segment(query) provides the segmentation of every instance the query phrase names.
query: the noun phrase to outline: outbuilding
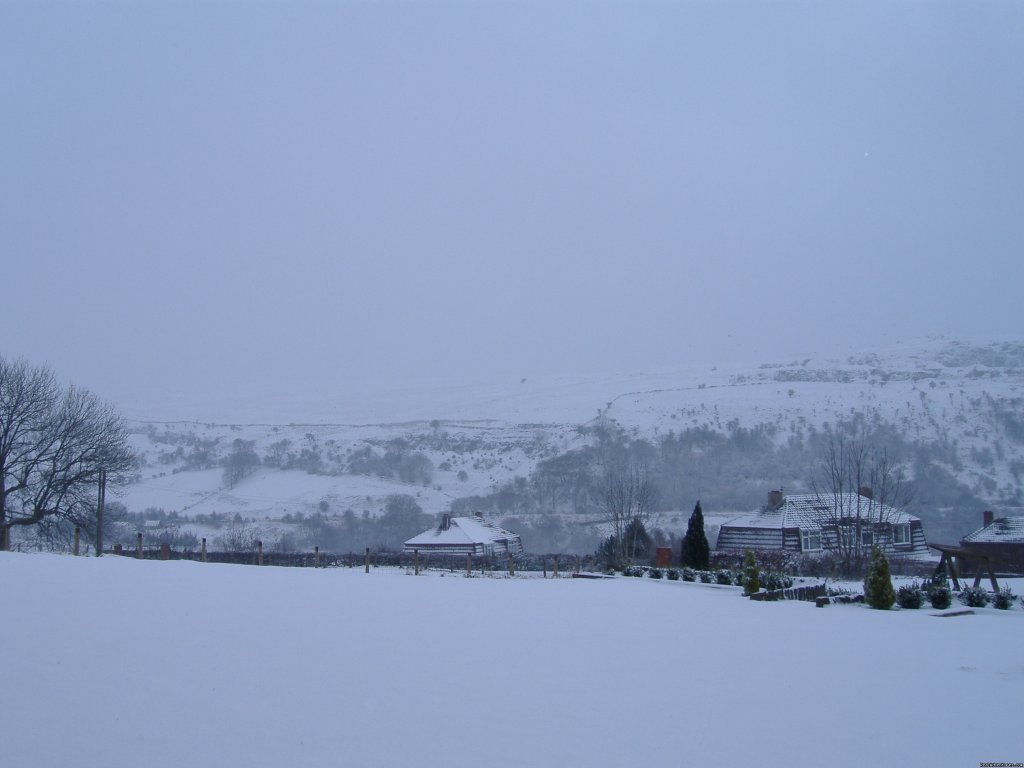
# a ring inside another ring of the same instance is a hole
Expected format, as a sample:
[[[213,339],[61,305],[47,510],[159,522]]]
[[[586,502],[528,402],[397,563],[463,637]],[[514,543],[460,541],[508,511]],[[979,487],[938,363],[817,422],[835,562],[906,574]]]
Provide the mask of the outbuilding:
[[[481,515],[470,517],[452,517],[448,514],[444,514],[439,525],[424,532],[405,542],[403,551],[410,553],[417,551],[423,554],[437,554],[449,556],[467,555],[484,556],[519,554],[523,551],[520,536],[484,519]]]
[[[1018,573],[1024,573],[1024,517],[1014,516],[995,518],[992,512],[986,510],[983,514],[983,526],[964,537],[961,541],[961,547],[989,558],[994,567],[1000,570],[1008,570]]]

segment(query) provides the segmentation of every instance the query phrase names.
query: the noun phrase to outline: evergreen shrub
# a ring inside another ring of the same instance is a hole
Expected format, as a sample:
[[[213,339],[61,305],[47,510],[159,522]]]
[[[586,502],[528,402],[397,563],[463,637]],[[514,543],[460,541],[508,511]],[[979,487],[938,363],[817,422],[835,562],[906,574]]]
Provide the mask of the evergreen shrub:
[[[715,572],[715,580],[718,585],[732,585],[733,581],[733,577],[731,572],[727,570],[720,570]]]
[[[648,576],[653,579],[661,579],[663,576],[663,571],[658,568],[651,568],[648,572]]]
[[[668,569],[667,573],[666,573],[668,580],[679,580],[680,574],[677,569]]]
[[[712,583],[712,576],[711,572],[702,570],[703,571],[699,571],[699,576],[701,583]]]
[[[682,580],[688,582],[695,582],[697,577],[696,573],[693,569],[686,567],[688,568],[683,568],[681,572]]]
[[[760,580],[760,576],[754,552],[748,549],[745,554],[744,565],[744,582],[743,586],[745,595],[750,595],[759,592],[761,587]]]
[[[870,607],[881,610],[888,610],[896,600],[896,595],[892,585],[888,562],[880,547],[873,547],[870,564],[864,583],[864,598]]]
[[[952,598],[951,591],[945,584],[937,585],[933,583],[927,593],[931,606],[936,609],[943,610],[949,608]]]
[[[919,585],[916,581],[909,585],[903,585],[896,591],[897,602],[901,608],[910,609],[920,609],[923,603],[923,593]]]
[[[995,608],[1002,610],[1007,610],[1011,608],[1014,597],[1010,588],[1008,587],[1004,587],[993,595],[993,604]]]
[[[987,591],[983,587],[974,587],[964,588],[959,595],[958,598],[963,605],[970,607],[986,607],[990,599]]]

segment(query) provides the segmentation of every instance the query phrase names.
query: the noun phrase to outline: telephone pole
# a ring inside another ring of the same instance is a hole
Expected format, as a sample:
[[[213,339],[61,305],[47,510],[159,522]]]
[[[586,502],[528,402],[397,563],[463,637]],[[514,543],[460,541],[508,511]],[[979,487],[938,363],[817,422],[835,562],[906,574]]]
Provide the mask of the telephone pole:
[[[99,557],[103,555],[103,520],[105,500],[106,472],[103,468],[99,470],[99,481],[97,505],[96,551],[96,556]]]

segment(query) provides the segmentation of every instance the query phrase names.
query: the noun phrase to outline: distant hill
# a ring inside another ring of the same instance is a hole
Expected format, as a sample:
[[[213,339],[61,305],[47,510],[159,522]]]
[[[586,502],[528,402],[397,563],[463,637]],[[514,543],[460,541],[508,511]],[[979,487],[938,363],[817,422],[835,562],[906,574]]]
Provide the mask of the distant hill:
[[[807,357],[763,362],[749,366],[680,368],[601,377],[527,379],[487,385],[380,393],[319,404],[329,418],[316,418],[316,403],[303,403],[290,417],[234,423],[132,420],[133,441],[141,460],[136,482],[123,490],[119,499],[131,516],[125,529],[140,526],[221,537],[225,526],[256,525],[268,540],[288,539],[295,546],[328,527],[337,547],[373,542],[368,523],[381,515],[390,496],[408,495],[428,517],[450,509],[478,509],[527,530],[526,545],[587,552],[601,536],[600,517],[592,500],[592,476],[601,450],[642,458],[660,486],[661,525],[669,535],[684,527],[689,509],[699,497],[711,521],[756,508],[770,488],[804,490],[829,433],[856,431],[903,461],[914,496],[909,509],[924,519],[929,540],[954,541],[977,526],[984,508],[1007,514],[1024,508],[1024,342],[972,343],[937,339],[832,360]],[[246,404],[255,415],[260,404]]]

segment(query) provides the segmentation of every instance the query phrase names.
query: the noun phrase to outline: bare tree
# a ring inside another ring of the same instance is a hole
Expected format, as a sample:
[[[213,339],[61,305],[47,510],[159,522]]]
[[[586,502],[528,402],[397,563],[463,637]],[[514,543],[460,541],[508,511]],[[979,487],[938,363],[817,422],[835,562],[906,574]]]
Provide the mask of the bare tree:
[[[630,462],[624,467],[606,467],[602,477],[597,502],[611,527],[612,533],[609,542],[614,566],[630,565],[634,561],[641,532],[649,527],[654,513],[657,496],[656,487],[644,463]]]
[[[902,466],[885,451],[872,450],[863,439],[838,435],[831,439],[811,481],[818,523],[822,530],[823,546],[837,554],[844,572],[849,575],[860,575],[882,528],[892,521],[909,500],[904,483]]]
[[[97,484],[101,471],[105,471],[111,483],[121,482],[136,463],[129,445],[123,420],[113,409],[87,390],[75,387],[60,388],[49,369],[19,361],[10,363],[0,357],[0,548],[9,549],[11,529],[15,526],[38,526],[45,533],[53,522],[61,520],[86,527],[95,526]]]

